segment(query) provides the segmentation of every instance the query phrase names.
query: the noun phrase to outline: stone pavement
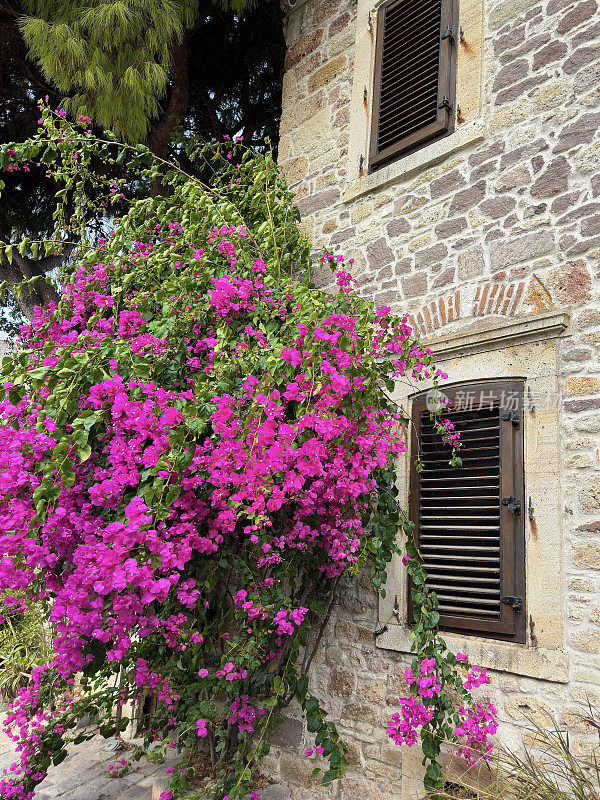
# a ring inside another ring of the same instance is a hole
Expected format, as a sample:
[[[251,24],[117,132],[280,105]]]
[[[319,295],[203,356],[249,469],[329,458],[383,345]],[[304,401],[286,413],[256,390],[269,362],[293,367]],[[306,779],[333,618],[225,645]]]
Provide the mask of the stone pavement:
[[[51,767],[47,777],[35,793],[35,800],[151,800],[155,775],[163,775],[166,764],[153,764],[144,757],[138,762],[132,761],[132,771],[120,778],[110,778],[107,774],[108,766],[121,758],[131,758],[132,750],[111,750],[106,748],[116,744],[116,740],[97,736],[90,741],[71,746],[69,755],[60,765]],[[14,759],[14,744],[0,731],[0,771],[8,767]]]
[[[96,735],[92,740],[70,747],[68,756],[60,765],[51,767],[46,778],[35,793],[35,800],[157,800],[162,790],[169,783],[164,768],[169,764],[173,764],[173,760],[160,764],[151,763],[144,757],[137,762],[132,761],[131,771],[120,778],[111,778],[107,776],[108,767],[122,758],[132,759],[133,750],[112,749],[117,743],[115,739],[105,739]],[[15,759],[14,745],[0,728],[0,773]],[[263,791],[262,800],[287,800],[290,791],[284,786],[269,786]]]

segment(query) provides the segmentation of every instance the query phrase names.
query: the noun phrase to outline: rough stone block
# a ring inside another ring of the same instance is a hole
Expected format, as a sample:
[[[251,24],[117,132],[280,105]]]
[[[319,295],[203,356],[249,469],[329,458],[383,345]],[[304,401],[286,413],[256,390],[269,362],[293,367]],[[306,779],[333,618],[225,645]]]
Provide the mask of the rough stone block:
[[[552,161],[547,168],[534,183],[531,187],[530,192],[532,196],[541,198],[544,197],[549,197],[567,189],[571,168],[569,162],[564,156],[560,156]]]
[[[349,239],[355,236],[356,230],[355,228],[348,228],[337,232],[331,236],[330,241],[332,245],[340,244]]]
[[[477,150],[476,152],[469,156],[469,166],[478,166],[489,160],[497,157],[503,153],[505,148],[505,143],[501,140],[497,140],[497,141],[482,149]]]
[[[282,114],[281,123],[281,128],[282,132],[286,132],[303,125],[313,119],[319,110],[323,110],[325,103],[324,93],[321,92],[297,104]]]
[[[585,67],[598,59],[599,55],[600,55],[597,47],[591,46],[593,47],[582,47],[576,50],[562,65],[563,71],[568,74],[574,73]]]
[[[311,785],[311,781],[310,774],[313,768],[313,764],[307,759],[297,755],[283,751],[280,758],[280,770],[283,778],[307,788]]]
[[[574,401],[568,401],[564,403],[564,410],[570,413],[580,413],[588,411],[600,409],[600,398],[593,398],[595,399],[590,399]],[[593,466],[593,462],[589,462],[589,466]]]
[[[387,235],[393,238],[410,231],[410,225],[406,219],[400,218],[396,218],[386,226]]]
[[[336,36],[347,27],[351,20],[351,16],[347,11],[336,18],[330,25],[328,33],[329,38],[332,39]]]
[[[303,58],[311,53],[318,47],[321,42],[323,34],[323,30],[319,29],[303,37],[295,44],[288,48],[285,60],[285,69],[288,70],[300,62]]]
[[[508,195],[504,196],[500,195],[486,200],[480,204],[479,209],[485,214],[493,219],[498,219],[507,215],[513,210],[516,204],[516,200],[512,196]]]
[[[492,91],[498,91],[514,84],[528,75],[529,67],[527,60],[523,59],[518,59],[508,63],[507,65],[500,69],[496,76],[495,80],[492,87]]]
[[[491,269],[498,269],[525,261],[545,254],[553,250],[555,243],[553,233],[547,230],[531,233],[514,239],[502,240],[492,243],[490,248]]]
[[[450,215],[462,213],[476,205],[484,199],[486,191],[486,182],[482,180],[469,187],[456,193],[450,205],[449,210]]]
[[[467,280],[482,275],[485,270],[485,264],[483,250],[480,246],[470,250],[464,251],[458,255],[458,272],[460,280]]]
[[[586,237],[595,236],[600,234],[600,215],[596,215],[585,219],[581,221],[580,231],[582,235]]]
[[[525,40],[525,26],[519,26],[502,35],[494,38],[493,47],[494,45],[494,55],[497,57],[506,51],[514,48],[520,44]]]
[[[582,432],[593,433],[600,433],[600,416],[594,415],[595,416],[586,417],[585,419],[577,420],[574,425],[575,429]]]
[[[441,288],[450,284],[454,282],[455,278],[455,267],[449,267],[443,271],[441,275],[436,278],[432,285],[432,289],[436,289]]]
[[[285,748],[295,752],[298,752],[302,743],[303,733],[304,726],[302,720],[284,714],[283,721],[274,728],[273,735],[271,741],[273,745]]]
[[[556,27],[557,32],[561,35],[566,33],[591,18],[596,12],[598,7],[596,0],[586,0],[586,2],[578,2],[574,8],[566,14],[558,23]]]
[[[304,156],[295,158],[281,164],[289,184],[292,185],[301,181],[308,175],[308,159]]]
[[[600,390],[600,379],[589,376],[572,376],[565,381],[564,388],[564,393],[568,396],[581,396],[590,395]]]
[[[428,248],[426,248],[417,252],[415,258],[415,263],[417,268],[427,267],[441,262],[446,258],[448,250],[445,244],[440,243]]]
[[[570,638],[571,644],[577,651],[590,652],[598,653],[600,650],[600,631],[595,629],[587,628],[574,633]]]
[[[548,280],[548,284],[559,302],[570,305],[586,302],[590,298],[591,286],[591,277],[584,259],[569,261],[554,270]]]
[[[565,126],[561,131],[558,142],[554,149],[554,153],[560,153],[582,144],[590,143],[593,139],[600,124],[600,113],[589,113],[581,116],[576,121]]]
[[[345,70],[347,64],[346,55],[340,55],[324,64],[309,77],[308,84],[308,91],[312,92],[324,86],[332,81]]]
[[[587,482],[587,487],[580,493],[580,502],[581,510],[585,513],[591,513],[600,510],[600,478],[596,478]]]
[[[354,693],[356,686],[356,677],[353,672],[343,669],[339,666],[332,670],[329,686],[329,690],[332,695],[345,698],[349,698]]]
[[[534,70],[540,69],[551,63],[563,58],[567,51],[567,47],[563,42],[557,41],[552,41],[533,55],[533,66]]]
[[[529,170],[525,165],[521,165],[512,170],[502,173],[495,183],[495,189],[500,192],[528,185],[530,181],[530,174]]]
[[[387,244],[386,239],[382,237],[371,243],[367,246],[367,256],[370,269],[375,270],[381,269],[381,268],[394,262],[394,254]]]
[[[530,0],[505,0],[493,8],[489,15],[489,25],[492,30],[497,30],[507,23],[512,21],[517,17],[531,8],[531,4]]]
[[[337,188],[332,188],[322,192],[304,197],[296,201],[297,206],[303,216],[309,215],[326,208],[336,203],[340,197],[340,190]]]
[[[466,181],[463,175],[456,169],[447,173],[441,177],[431,182],[430,187],[430,193],[432,198],[437,198],[456,191],[466,185]]]
[[[437,235],[440,239],[445,239],[457,234],[464,230],[467,226],[467,220],[463,217],[445,221],[436,226],[435,231]]]

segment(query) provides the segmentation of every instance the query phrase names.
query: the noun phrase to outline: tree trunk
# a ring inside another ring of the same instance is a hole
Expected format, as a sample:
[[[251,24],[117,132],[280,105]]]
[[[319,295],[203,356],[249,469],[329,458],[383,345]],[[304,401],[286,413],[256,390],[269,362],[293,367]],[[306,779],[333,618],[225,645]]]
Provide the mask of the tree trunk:
[[[33,316],[33,310],[35,306],[46,306],[51,302],[58,302],[60,297],[55,288],[44,280],[45,274],[63,263],[64,256],[53,256],[35,261],[24,257],[17,253],[13,253],[13,260],[11,264],[3,251],[0,255],[0,279],[8,283],[19,307],[25,316],[31,320]],[[19,295],[13,287],[35,276],[41,277],[31,288],[23,288]]]
[[[172,50],[171,91],[168,105],[164,114],[150,135],[148,145],[151,151],[160,158],[166,159],[168,146],[175,128],[182,122],[188,107],[189,97],[189,42],[196,29],[190,29],[180,42],[174,42]],[[212,5],[211,0],[203,0],[199,3],[197,27],[203,23]],[[153,181],[151,189],[152,196],[156,196],[162,192],[162,181],[160,177]]]

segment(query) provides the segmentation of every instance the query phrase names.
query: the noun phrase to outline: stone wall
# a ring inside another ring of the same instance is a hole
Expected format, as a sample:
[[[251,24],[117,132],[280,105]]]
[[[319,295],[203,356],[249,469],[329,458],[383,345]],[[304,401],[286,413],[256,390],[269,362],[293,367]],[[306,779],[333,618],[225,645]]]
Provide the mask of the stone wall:
[[[370,176],[365,162],[369,113],[372,32],[368,27],[368,0],[300,0],[288,16],[280,160],[294,189],[306,232],[316,247],[353,257],[359,293],[406,313],[419,334],[449,354],[456,336],[479,335],[482,349],[501,348],[502,335],[551,340],[553,349],[547,372],[557,402],[548,418],[529,419],[527,494],[535,496],[547,440],[556,448],[558,490],[535,498],[540,520],[527,520],[527,552],[542,554],[528,575],[528,611],[536,618],[535,594],[546,578],[559,582],[543,624],[531,627],[528,645],[499,645],[471,638],[463,647],[496,666],[490,692],[500,709],[505,731],[515,731],[529,713],[541,720],[544,709],[552,709],[574,737],[584,741],[589,733],[576,715],[578,706],[600,701],[600,307],[598,303],[600,240],[600,20],[596,0],[460,1],[463,39],[459,44],[458,105],[462,107],[455,133]],[[297,718],[283,724],[270,766],[292,785],[294,798],[391,799],[420,797],[417,754],[401,751],[386,741],[385,725],[402,691],[406,649],[385,636],[376,643],[372,633],[386,618],[364,579],[348,586],[312,674],[313,685],[350,743],[351,771],[340,785],[324,791],[309,782],[313,763],[300,755],[310,741]],[[523,376],[537,378],[537,350],[504,352],[495,360],[447,355],[451,380],[516,374],[516,364],[525,364]],[[522,666],[537,659],[560,667],[544,670]],[[567,312],[568,324],[556,327],[557,313]],[[328,289],[331,278],[323,273],[318,280]],[[532,334],[526,327],[532,319],[539,321]],[[544,333],[545,320],[555,326]]]

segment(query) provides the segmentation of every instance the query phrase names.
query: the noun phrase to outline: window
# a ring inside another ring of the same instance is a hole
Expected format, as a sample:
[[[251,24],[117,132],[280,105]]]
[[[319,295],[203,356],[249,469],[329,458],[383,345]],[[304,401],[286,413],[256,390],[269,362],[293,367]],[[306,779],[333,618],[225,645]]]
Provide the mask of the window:
[[[452,131],[455,113],[456,53],[456,39],[458,35],[458,0],[392,0],[383,5],[378,11],[375,56],[375,77],[370,155],[370,166],[376,167],[431,140]]]
[[[483,382],[443,389],[451,404],[445,413],[460,432],[462,467],[454,468],[449,465],[451,449],[442,442],[431,418],[431,395],[418,395],[413,402],[413,453],[419,453],[423,471],[412,468],[410,494],[411,518],[416,521],[417,542],[428,577],[428,586],[436,592],[439,601],[440,625],[446,629],[519,642],[526,640],[525,591],[523,437],[523,381]]]

